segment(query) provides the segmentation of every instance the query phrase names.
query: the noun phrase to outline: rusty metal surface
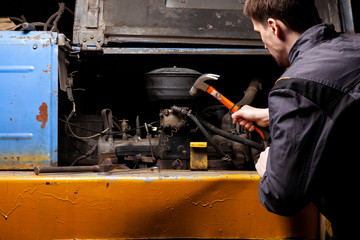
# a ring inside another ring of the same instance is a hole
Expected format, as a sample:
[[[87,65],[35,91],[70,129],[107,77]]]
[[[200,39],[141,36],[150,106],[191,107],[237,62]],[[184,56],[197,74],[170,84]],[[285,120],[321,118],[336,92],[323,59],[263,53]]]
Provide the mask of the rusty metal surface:
[[[235,239],[317,239],[319,228],[317,210],[312,206],[308,206],[295,217],[283,217],[270,213],[263,208],[258,200],[258,186],[260,178],[255,172],[221,171],[198,172],[184,171],[162,171],[160,172],[125,172],[104,176],[94,173],[58,174],[46,174],[37,176],[30,172],[0,172],[0,239],[164,239],[178,238]]]
[[[121,54],[129,51],[134,54],[135,49],[126,49],[132,45],[147,47],[154,45],[163,45],[190,44],[194,46],[193,52],[202,45],[207,45],[211,48],[215,45],[221,46],[258,47],[263,46],[259,34],[255,33],[251,22],[242,12],[245,1],[241,0],[194,0],[190,1],[176,0],[170,0],[166,1],[158,0],[78,0],[76,5],[75,14],[73,42],[81,46],[81,50],[102,50],[110,44],[114,43],[119,45],[126,44],[125,49],[105,48],[103,53]],[[338,31],[342,31],[341,18],[348,17],[349,0],[340,0],[341,5],[345,10],[345,15],[341,16],[337,0],[315,0],[316,4],[319,10],[320,17],[326,22],[333,23]],[[165,51],[148,48],[143,50],[136,49],[136,53],[161,54],[165,52],[171,54],[170,48],[166,48]],[[174,50],[178,54],[191,53],[190,50],[182,52]],[[214,54],[222,54],[222,51],[210,51]],[[205,54],[209,51],[197,52],[199,54]],[[224,53],[229,54],[228,50],[224,49]]]
[[[355,32],[355,28],[352,9],[351,0],[339,0],[340,10],[341,10],[342,28],[343,32],[351,33],[354,34]]]
[[[242,9],[243,1],[240,2],[231,0],[212,1],[211,6],[203,1],[196,0],[188,2],[153,0],[127,0],[123,1],[111,0],[78,0],[75,11],[74,34],[73,40],[75,44],[98,46],[108,41],[112,37],[111,41],[116,42],[132,42],[131,39],[140,38],[139,41],[145,43],[159,43],[170,42],[174,43],[219,44],[223,44],[238,45],[240,40],[250,40],[256,45],[261,45],[259,34],[253,33],[251,21],[242,14]],[[240,8],[232,8],[236,2],[238,2]],[[92,8],[92,12],[87,10]]]
[[[164,54],[168,54],[174,55],[172,54],[187,55],[269,55],[268,51],[263,48],[168,48],[164,47],[154,48],[143,48],[127,47],[128,48],[119,47],[121,48],[109,47],[102,48],[104,54]]]
[[[57,85],[58,73],[57,56],[58,48],[56,44],[57,33],[33,31],[31,32],[13,32],[1,31],[0,36],[0,107],[1,111],[0,116],[0,169],[32,169],[36,166],[49,166],[57,164]]]

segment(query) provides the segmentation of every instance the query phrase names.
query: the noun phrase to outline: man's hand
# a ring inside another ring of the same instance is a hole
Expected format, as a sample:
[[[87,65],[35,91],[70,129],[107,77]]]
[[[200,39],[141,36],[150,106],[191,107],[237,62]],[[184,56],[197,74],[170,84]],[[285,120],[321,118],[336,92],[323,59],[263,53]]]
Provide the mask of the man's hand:
[[[260,156],[256,164],[255,163],[255,167],[257,171],[261,178],[262,178],[266,170],[266,166],[268,157],[268,154],[270,147],[267,147],[264,151],[260,153]]]
[[[233,120],[233,124],[238,123],[243,127],[248,130],[251,131],[255,130],[255,128],[254,121],[258,126],[263,127],[267,127],[269,124],[269,113],[268,108],[264,109],[260,108],[255,108],[248,105],[245,105],[232,115]]]

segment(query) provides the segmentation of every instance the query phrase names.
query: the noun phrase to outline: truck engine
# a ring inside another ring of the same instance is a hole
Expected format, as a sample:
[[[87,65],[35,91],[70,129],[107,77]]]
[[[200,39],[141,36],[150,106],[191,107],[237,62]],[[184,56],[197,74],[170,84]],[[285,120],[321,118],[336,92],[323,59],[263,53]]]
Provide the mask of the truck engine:
[[[269,135],[255,132],[251,133],[232,123],[231,110],[247,104],[266,108],[267,102],[266,94],[281,71],[262,48],[259,36],[248,29],[252,25],[241,13],[243,5],[228,1],[223,7],[221,3],[203,4],[197,2],[180,4],[176,1],[165,1],[143,2],[137,10],[134,2],[98,1],[93,2],[79,1],[75,7],[72,45],[78,45],[65,55],[68,63],[60,73],[60,102],[59,109],[61,113],[59,121],[59,166],[78,166],[110,163],[120,168],[141,169],[155,167],[162,169],[191,169],[191,142],[206,142],[207,166],[200,170],[254,170],[254,164],[259,154],[270,142]],[[234,101],[233,106],[227,107],[201,89],[194,97],[189,93],[197,80],[205,74],[219,75],[219,80],[205,82],[210,86],[214,85],[228,98]],[[230,29],[236,29],[247,32],[243,37],[238,35]],[[257,72],[259,64],[263,71]],[[250,46],[245,49],[238,45]],[[89,12],[83,12],[88,6]],[[112,15],[116,11],[120,15]]]

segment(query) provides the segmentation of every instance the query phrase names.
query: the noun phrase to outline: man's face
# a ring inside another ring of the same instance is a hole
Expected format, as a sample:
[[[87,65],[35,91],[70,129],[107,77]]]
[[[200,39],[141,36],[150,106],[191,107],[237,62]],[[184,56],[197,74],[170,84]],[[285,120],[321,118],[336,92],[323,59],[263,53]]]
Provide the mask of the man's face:
[[[279,36],[275,31],[274,26],[268,23],[265,25],[257,21],[252,19],[252,20],[254,27],[254,31],[259,33],[265,46],[265,47],[273,57],[277,63],[280,67],[287,67],[290,65],[288,61],[288,55],[285,49],[285,44]]]

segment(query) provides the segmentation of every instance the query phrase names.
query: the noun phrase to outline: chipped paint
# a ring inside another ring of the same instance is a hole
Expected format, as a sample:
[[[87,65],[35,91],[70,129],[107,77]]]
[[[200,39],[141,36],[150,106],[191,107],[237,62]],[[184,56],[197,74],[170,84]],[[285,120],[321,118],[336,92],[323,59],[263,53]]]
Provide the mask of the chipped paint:
[[[50,73],[51,71],[51,65],[47,65],[48,69],[41,70],[45,73]]]
[[[36,120],[40,122],[42,122],[41,128],[43,128],[44,129],[48,120],[48,108],[46,103],[44,101],[41,106],[39,108],[39,115],[36,116]]]
[[[8,170],[30,169],[34,169],[35,166],[48,166],[50,165],[49,156],[46,154],[35,153],[31,154],[11,153],[0,153],[0,168],[3,170],[7,169]]]
[[[215,203],[222,203],[230,199],[217,199],[215,200],[214,200],[210,202],[202,203],[201,201],[193,202],[191,203],[195,206],[199,206],[212,208]]]
[[[20,206],[20,204],[16,204],[6,215],[3,211],[3,210],[0,209],[0,214],[5,218],[3,219],[7,220],[11,213],[19,206]]]
[[[163,171],[159,173],[142,173],[104,176],[93,173],[36,175],[31,172],[0,172],[0,233],[0,239],[75,239],[148,239],[189,238],[266,239],[271,238],[282,239],[287,238],[316,239],[318,230],[317,213],[314,207],[308,207],[297,217],[288,218],[275,215],[266,211],[258,201],[258,186],[260,179],[258,175],[250,172],[220,171],[213,172]],[[155,179],[149,183],[143,180],[149,177]]]
[[[32,189],[28,187],[22,193],[18,194],[10,209],[11,210],[5,211],[0,207],[0,215],[4,217],[5,220],[8,220],[9,216],[20,206],[21,206],[22,202],[25,198],[24,195],[28,192],[30,191],[30,194],[32,194],[37,190],[38,186],[36,186]],[[9,191],[8,187],[7,186],[7,191]]]
[[[57,155],[56,150],[58,146],[58,75],[58,45],[48,45],[56,42],[57,32],[52,33],[40,31],[3,31],[0,40],[0,51],[3,57],[0,60],[0,78],[7,80],[2,82],[2,87],[0,105],[3,117],[0,121],[0,169],[32,169],[36,166],[48,166],[57,164]]]

